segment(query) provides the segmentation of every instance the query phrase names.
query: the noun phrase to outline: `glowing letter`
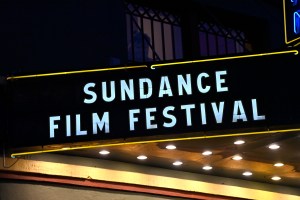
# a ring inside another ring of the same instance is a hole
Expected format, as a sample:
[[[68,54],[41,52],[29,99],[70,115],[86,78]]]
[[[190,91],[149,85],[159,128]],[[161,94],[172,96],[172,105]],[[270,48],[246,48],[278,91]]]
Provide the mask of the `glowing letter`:
[[[88,83],[84,86],[84,90],[85,94],[86,94],[91,96],[91,99],[86,99],[85,97],[84,102],[84,103],[89,104],[93,103],[95,102],[97,98],[97,94],[94,92],[89,90],[90,87],[95,87],[95,83]]]
[[[140,109],[132,109],[134,110],[129,110],[129,117],[130,127],[130,131],[135,130],[134,122],[137,122],[138,120],[138,118],[133,116],[135,115],[133,114],[140,113]]]
[[[247,119],[243,106],[242,101],[238,100],[239,101],[235,101],[234,104],[233,118],[232,122],[237,122],[238,119],[242,119],[243,121],[247,121]],[[238,114],[239,113],[241,114]]]
[[[151,124],[151,121],[155,120],[155,117],[151,115],[151,112],[156,112],[156,108],[147,108],[146,111],[146,125],[147,129],[153,129],[157,128],[157,124]]]
[[[134,92],[133,79],[131,79],[129,80],[130,88],[127,84],[125,80],[121,80],[120,82],[121,86],[121,99],[122,101],[126,100],[125,97],[125,93],[126,93],[130,100],[134,100]]]
[[[212,103],[211,103],[213,110],[215,118],[217,123],[222,123],[223,114],[224,106],[224,102],[220,102],[219,104],[219,108],[218,109],[215,102],[214,102]]]
[[[222,87],[222,85],[220,84],[225,83],[225,79],[221,79],[221,75],[225,75],[228,73],[225,71],[217,71],[216,74],[216,82],[217,92],[224,92],[228,91],[228,87]]]
[[[164,122],[163,126],[168,128],[173,127],[176,123],[177,122],[176,118],[172,115],[168,113],[170,110],[174,111],[175,107],[173,106],[167,106],[169,107],[165,107],[165,109],[163,111],[163,116],[166,118],[170,119],[172,121],[169,123]]]
[[[298,0],[290,0],[293,6],[296,6],[298,4]]]
[[[145,99],[151,97],[152,93],[152,83],[150,79],[146,78],[143,78],[139,79],[139,81],[140,95],[140,99]],[[148,84],[147,85],[148,93],[146,94],[145,92],[145,88],[147,87],[143,87],[146,85],[144,83]]]
[[[206,124],[207,123],[206,116],[206,112],[205,103],[201,103],[200,106],[201,111],[201,115],[202,125]]]
[[[102,82],[102,96],[104,101],[109,102],[113,101],[115,98],[115,81],[111,81],[110,84],[110,89],[111,87],[110,94],[111,92],[111,97],[108,97],[107,94],[107,89],[106,82]]]
[[[58,129],[58,125],[53,123],[55,122],[54,121],[60,120],[60,116],[54,116],[49,118],[50,132],[50,138],[54,138],[55,137],[54,134],[54,129]]]
[[[197,78],[197,82],[198,90],[202,93],[206,93],[210,90],[210,86],[205,86],[207,87],[203,88],[202,83],[202,78],[204,77],[206,78],[210,76],[206,73],[200,73]]]
[[[265,115],[263,115],[259,116],[258,114],[257,107],[257,103],[256,99],[252,99],[252,103],[253,115],[253,119],[256,120],[265,120]]]
[[[109,133],[110,132],[109,125],[109,112],[104,112],[102,118],[103,119],[100,119],[97,113],[93,113],[92,115],[93,123],[93,134],[97,134],[98,133],[97,130],[97,126],[102,132],[103,127],[105,127],[105,133]]]
[[[71,124],[70,115],[66,115],[66,135],[67,137],[71,136]]]
[[[179,95],[183,95],[183,87],[184,89],[187,94],[187,95],[191,95],[192,94],[191,79],[191,75],[189,74],[187,74],[185,80],[182,75],[178,75],[177,77],[178,81],[178,91]]]
[[[163,95],[173,96],[171,88],[168,77],[166,76],[162,76],[161,79],[159,93],[159,97],[163,97]]]
[[[300,10],[299,10],[295,12],[294,13],[294,32],[295,34],[299,34],[300,32]]]
[[[193,109],[195,108],[195,104],[190,104],[186,105],[182,105],[181,108],[181,109],[185,109],[186,110],[186,114],[187,126],[191,126],[192,125],[191,118],[191,111],[192,107]]]
[[[87,131],[85,130],[82,131],[81,129],[81,125],[80,114],[76,114],[76,136],[87,135]]]

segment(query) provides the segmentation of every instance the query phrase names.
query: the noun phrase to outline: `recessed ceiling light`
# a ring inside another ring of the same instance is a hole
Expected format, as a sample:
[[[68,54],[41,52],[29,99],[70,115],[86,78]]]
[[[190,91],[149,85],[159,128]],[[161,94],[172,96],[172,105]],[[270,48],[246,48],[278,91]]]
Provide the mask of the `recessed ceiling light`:
[[[245,141],[243,140],[238,140],[233,143],[236,145],[240,145],[245,143]]]
[[[277,181],[281,180],[281,177],[277,176],[274,176],[270,178],[273,179],[271,180]]]
[[[171,150],[176,149],[176,146],[174,145],[167,145],[166,148],[167,149]]]
[[[247,171],[242,174],[245,176],[251,176],[252,174],[252,172],[248,171]]]
[[[234,160],[242,160],[243,159],[242,156],[238,155],[236,155],[231,158]]]
[[[143,155],[141,155],[137,157],[137,159],[142,160],[148,159],[147,158],[147,156]]]
[[[210,151],[205,151],[201,154],[206,156],[208,155],[211,155],[213,153]]]
[[[284,164],[279,162],[280,163],[275,163],[274,166],[276,167],[280,167],[284,166]]]
[[[202,169],[205,170],[211,170],[213,168],[211,166],[207,165],[205,166],[203,166]]]
[[[176,161],[174,162],[173,163],[174,166],[179,166],[183,164],[181,161]]]
[[[106,155],[110,153],[109,151],[105,150],[101,150],[99,153],[99,154],[104,155]]]
[[[271,146],[270,144],[268,148],[274,150],[281,148],[280,147],[280,146],[276,144],[271,144]]]

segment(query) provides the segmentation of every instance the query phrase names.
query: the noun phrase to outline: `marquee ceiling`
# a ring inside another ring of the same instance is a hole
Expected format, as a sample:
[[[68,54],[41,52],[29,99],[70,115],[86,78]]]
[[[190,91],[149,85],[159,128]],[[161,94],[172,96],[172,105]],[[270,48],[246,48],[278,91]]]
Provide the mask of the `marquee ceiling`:
[[[80,150],[65,151],[61,154],[81,156],[100,159],[125,162],[174,170],[231,178],[239,179],[285,186],[300,187],[300,154],[299,150],[300,140],[300,132],[294,132],[270,133],[261,134],[208,138],[163,142],[154,142],[142,144],[127,144]],[[270,149],[269,146],[273,144],[278,145],[279,149]],[[165,149],[169,145],[174,145],[177,149]],[[145,155],[147,159],[140,160],[136,157]],[[239,140],[243,140],[244,144],[233,144]],[[237,155],[243,158],[240,160],[233,160]],[[100,154],[104,149],[108,154]],[[276,180],[277,176],[281,180]]]

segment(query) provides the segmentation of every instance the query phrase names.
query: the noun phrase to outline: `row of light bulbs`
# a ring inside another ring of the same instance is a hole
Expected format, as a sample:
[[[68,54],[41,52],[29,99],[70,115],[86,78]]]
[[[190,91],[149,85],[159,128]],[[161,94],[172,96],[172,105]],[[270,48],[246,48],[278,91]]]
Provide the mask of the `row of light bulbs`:
[[[280,148],[280,146],[276,144],[272,144],[267,147],[270,149],[275,150]],[[207,171],[212,170],[213,167],[209,165],[206,165],[202,167],[202,169]],[[237,161],[243,159],[242,156],[238,155],[236,155],[232,157],[232,159]],[[172,144],[166,146],[166,149],[171,150],[177,149],[176,148],[176,146]],[[203,152],[202,151],[202,155],[207,156],[211,155],[213,153],[211,151],[207,150]],[[233,143],[236,145],[240,145],[245,143],[245,141],[243,140],[237,140]],[[136,157],[138,158],[136,159],[142,160],[146,160],[148,157],[145,155],[140,155]],[[99,154],[104,155],[108,155],[110,152],[106,150],[101,150],[99,153]],[[181,161],[177,161],[173,162],[174,167],[175,166],[179,166],[183,164],[183,162]],[[249,176],[253,175],[253,173],[249,171],[242,172],[244,176]],[[282,178],[278,176],[274,176],[270,178],[273,180],[276,181],[282,180],[280,179]],[[274,164],[275,167],[280,167],[284,166],[284,164],[280,162]]]

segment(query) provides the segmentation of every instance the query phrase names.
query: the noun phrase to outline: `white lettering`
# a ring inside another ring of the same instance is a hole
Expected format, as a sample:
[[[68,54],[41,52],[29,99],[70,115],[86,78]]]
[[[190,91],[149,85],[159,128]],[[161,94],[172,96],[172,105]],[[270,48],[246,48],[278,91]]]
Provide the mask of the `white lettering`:
[[[51,116],[50,118],[49,116],[49,120],[50,134],[50,138],[54,138],[55,137],[54,132],[55,129],[58,129],[58,125],[53,122],[60,120],[60,116]]]
[[[110,132],[109,123],[109,112],[104,112],[102,118],[103,119],[100,119],[97,113],[92,113],[93,125],[93,134],[97,134],[98,133],[97,128],[99,128],[102,132],[104,126],[105,128],[105,133],[109,133]]]
[[[173,96],[173,95],[169,81],[168,76],[162,76],[161,79],[159,93],[159,97],[163,97],[163,95]]]
[[[170,119],[172,121],[168,123],[164,122],[163,125],[163,126],[168,128],[172,127],[176,124],[177,120],[175,116],[171,114],[167,113],[170,111],[174,111],[175,107],[173,106],[167,106],[169,107],[165,107],[163,111],[163,116],[166,118]]]
[[[70,115],[66,115],[66,133],[67,137],[71,136],[71,124]]]
[[[183,75],[179,75],[177,76],[178,82],[178,91],[179,95],[183,95],[183,88],[184,90],[185,91],[187,95],[191,95],[192,93],[191,80],[191,76],[190,74],[186,74],[186,78],[184,80]]]
[[[218,71],[214,74],[216,74],[216,82],[217,92],[224,92],[228,91],[228,87],[222,87],[222,84],[225,83],[225,79],[221,79],[222,74],[223,75],[225,75],[228,73],[225,71]]]
[[[81,125],[80,114],[76,114],[76,136],[87,135],[87,131],[85,130],[81,130]]]
[[[201,117],[202,125],[208,124],[207,123],[206,116],[206,112],[205,103],[201,103],[200,105],[201,113]]]
[[[91,99],[86,99],[85,97],[84,102],[84,103],[89,104],[94,103],[96,100],[97,99],[97,95],[94,91],[90,91],[89,88],[91,87],[95,87],[95,83],[88,83],[84,86],[84,90],[85,94],[90,95],[91,97]]]
[[[206,86],[205,89],[202,84],[202,79],[203,77],[207,78],[210,76],[206,73],[200,73],[197,78],[197,82],[198,90],[202,93],[206,93],[210,90],[210,86]]]
[[[247,119],[244,109],[242,102],[243,101],[237,100],[239,101],[235,101],[234,104],[233,118],[232,122],[237,122],[237,120],[240,120],[247,121]],[[238,114],[239,113],[241,114]]]
[[[156,108],[147,108],[146,111],[146,125],[147,129],[153,129],[157,128],[157,124],[150,124],[152,123],[150,122],[155,120],[155,117],[151,115],[152,112],[156,112]]]
[[[151,97],[153,88],[152,87],[152,83],[150,79],[146,78],[141,78],[143,79],[139,79],[140,96],[140,99],[145,99]],[[148,90],[148,91],[147,95],[145,92],[145,88],[149,89]],[[144,86],[146,82],[147,87],[145,87]]]
[[[189,104],[187,105],[181,105],[181,109],[184,110],[182,109],[186,110],[186,118],[187,126],[191,126],[192,125],[191,116],[191,109],[194,109],[195,108],[195,104]]]
[[[135,130],[135,126],[134,123],[137,122],[138,122],[138,118],[133,116],[135,115],[134,114],[140,113],[140,109],[132,109],[134,110],[129,110],[129,119],[130,127],[130,131]]]
[[[265,120],[265,115],[263,115],[259,116],[258,114],[257,107],[257,103],[256,99],[252,99],[252,103],[253,117],[254,120]]]
[[[104,101],[109,102],[113,101],[115,98],[115,81],[111,81],[110,84],[110,92],[111,96],[109,98],[107,95],[107,87],[106,82],[102,82],[102,97]]]
[[[129,82],[130,86],[129,87],[125,80],[121,80],[120,82],[121,86],[121,99],[122,101],[126,100],[125,95],[126,93],[127,95],[130,100],[134,100],[134,92],[133,79],[130,79]]]
[[[224,102],[220,102],[219,105],[219,109],[217,106],[215,102],[212,102],[211,104],[213,109],[214,115],[217,123],[222,123],[223,115],[224,106]]]

